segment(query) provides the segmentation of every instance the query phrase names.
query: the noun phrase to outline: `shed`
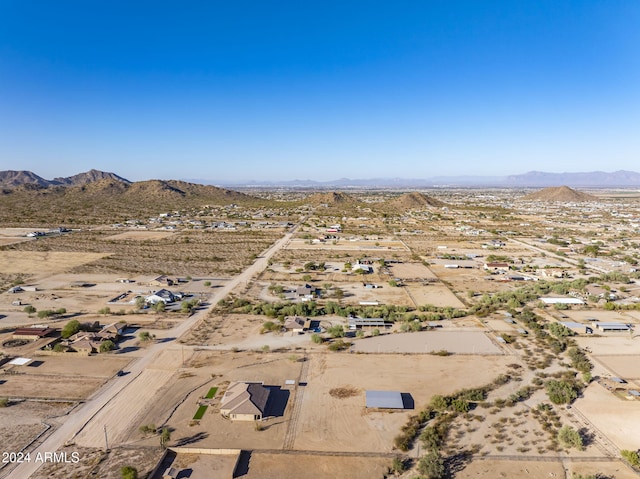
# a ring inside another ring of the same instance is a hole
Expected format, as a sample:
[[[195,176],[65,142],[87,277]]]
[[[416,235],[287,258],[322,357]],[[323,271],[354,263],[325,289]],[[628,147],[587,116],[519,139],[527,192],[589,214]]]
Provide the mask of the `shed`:
[[[404,409],[405,407],[401,392],[397,391],[390,391],[368,390],[366,393],[366,407],[369,408],[398,409]]]
[[[629,325],[620,323],[606,322],[597,322],[595,324],[597,329],[604,332],[621,332],[628,331],[631,329]]]

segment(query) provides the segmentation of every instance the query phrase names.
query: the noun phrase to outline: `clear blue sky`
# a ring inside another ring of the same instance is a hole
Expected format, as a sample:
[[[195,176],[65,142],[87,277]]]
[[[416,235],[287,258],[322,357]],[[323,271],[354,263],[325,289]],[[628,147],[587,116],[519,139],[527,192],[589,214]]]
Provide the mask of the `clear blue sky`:
[[[438,175],[498,175],[540,171],[640,170],[640,4],[637,0],[301,1],[134,1],[0,0],[0,169],[27,169],[47,178],[66,176],[94,168],[111,171],[133,180],[156,178],[201,178],[215,181],[306,178],[317,179],[389,177],[422,178]]]

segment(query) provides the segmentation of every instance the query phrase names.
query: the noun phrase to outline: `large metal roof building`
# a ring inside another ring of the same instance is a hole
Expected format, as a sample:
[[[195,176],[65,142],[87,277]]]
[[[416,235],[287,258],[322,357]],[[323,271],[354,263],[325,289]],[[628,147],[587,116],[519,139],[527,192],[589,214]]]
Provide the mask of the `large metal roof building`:
[[[405,407],[402,395],[399,391],[386,391],[368,390],[366,393],[366,408],[373,408],[396,409],[404,409]]]

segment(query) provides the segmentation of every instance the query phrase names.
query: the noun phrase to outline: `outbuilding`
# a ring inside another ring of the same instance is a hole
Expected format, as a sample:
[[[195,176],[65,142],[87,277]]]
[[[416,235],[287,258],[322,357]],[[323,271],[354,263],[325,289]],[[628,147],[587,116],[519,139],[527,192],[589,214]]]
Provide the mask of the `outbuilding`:
[[[366,407],[369,408],[392,409],[405,409],[402,393],[397,391],[366,390]]]

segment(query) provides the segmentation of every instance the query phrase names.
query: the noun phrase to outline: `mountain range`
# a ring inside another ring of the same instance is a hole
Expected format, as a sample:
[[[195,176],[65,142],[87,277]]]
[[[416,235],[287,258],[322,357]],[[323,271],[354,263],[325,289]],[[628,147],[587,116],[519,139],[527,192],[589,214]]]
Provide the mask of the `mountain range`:
[[[208,184],[216,184],[230,188],[237,187],[277,187],[326,189],[335,188],[423,188],[446,187],[539,187],[562,186],[599,188],[597,187],[640,187],[640,173],[630,171],[620,170],[613,172],[605,172],[601,171],[569,173],[552,173],[536,171],[531,171],[523,174],[506,176],[440,176],[428,178],[386,178],[354,179],[344,178],[328,181],[300,180],[276,181],[219,182],[197,179],[185,180],[193,182]]]
[[[319,189],[334,188],[422,188],[445,187],[540,187],[563,186],[596,188],[601,187],[640,187],[640,173],[630,171],[621,170],[613,172],[596,171],[592,172],[556,173],[533,171],[518,175],[502,176],[442,176],[422,179],[392,178],[353,179],[344,178],[328,181],[303,180],[230,182],[191,179],[183,181],[203,185],[216,185],[228,187],[281,187]],[[68,177],[59,177],[49,181],[30,171],[0,171],[0,189],[11,189],[23,186],[39,188],[81,186],[107,179],[130,185],[132,182],[116,174],[93,169],[89,171]]]

